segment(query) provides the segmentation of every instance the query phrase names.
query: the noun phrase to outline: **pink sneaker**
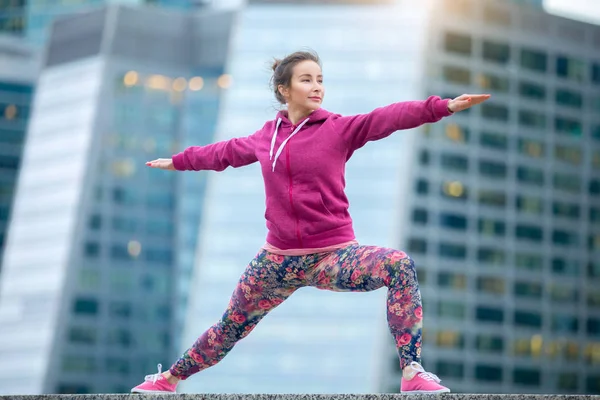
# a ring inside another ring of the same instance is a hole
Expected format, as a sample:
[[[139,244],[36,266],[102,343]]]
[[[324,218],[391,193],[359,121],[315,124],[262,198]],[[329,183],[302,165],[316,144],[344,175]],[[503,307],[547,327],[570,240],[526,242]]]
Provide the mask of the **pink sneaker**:
[[[158,374],[149,375],[145,376],[145,381],[141,384],[131,389],[131,393],[150,393],[171,394],[175,394],[177,384],[172,384],[168,382],[166,378],[161,375],[162,365],[158,364]]]
[[[413,361],[410,366],[416,373],[412,379],[406,379],[403,377],[401,381],[401,393],[408,394],[417,394],[448,393],[451,390],[439,384],[441,380],[435,375],[425,371],[419,363]]]

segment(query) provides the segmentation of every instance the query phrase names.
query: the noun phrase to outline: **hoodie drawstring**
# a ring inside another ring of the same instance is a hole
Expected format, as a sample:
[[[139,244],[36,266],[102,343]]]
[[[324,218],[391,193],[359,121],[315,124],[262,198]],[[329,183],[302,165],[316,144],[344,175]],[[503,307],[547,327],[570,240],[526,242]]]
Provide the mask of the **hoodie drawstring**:
[[[276,163],[278,158],[279,157],[288,141],[296,134],[309,119],[307,118],[300,124],[298,126],[292,133],[288,138],[286,138],[280,146],[275,155],[274,160],[273,159],[273,155],[278,129],[283,119],[278,118],[271,142],[270,155],[270,161],[273,160],[272,168],[273,173],[274,172]]]

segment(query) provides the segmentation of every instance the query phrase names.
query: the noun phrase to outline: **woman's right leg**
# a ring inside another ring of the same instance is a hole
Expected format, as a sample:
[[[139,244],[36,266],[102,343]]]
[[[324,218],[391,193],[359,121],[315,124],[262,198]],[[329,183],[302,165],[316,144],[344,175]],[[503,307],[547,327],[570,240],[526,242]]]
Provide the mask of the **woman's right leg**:
[[[299,288],[306,285],[302,263],[296,262],[300,257],[287,257],[271,254],[262,249],[250,263],[241,277],[234,291],[228,306],[221,319],[200,336],[197,340],[169,370],[170,374],[175,377],[183,380],[200,371],[215,365],[227,355],[239,340],[247,336],[264,316],[290,296]]]

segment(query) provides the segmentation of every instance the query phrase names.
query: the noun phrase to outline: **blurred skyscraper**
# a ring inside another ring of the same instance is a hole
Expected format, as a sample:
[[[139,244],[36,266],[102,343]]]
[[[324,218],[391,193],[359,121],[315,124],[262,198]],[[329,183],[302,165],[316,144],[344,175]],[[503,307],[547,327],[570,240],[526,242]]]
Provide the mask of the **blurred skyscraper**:
[[[600,121],[596,115],[600,105],[600,60],[594,57],[600,47],[600,28],[548,15],[541,9],[503,1],[436,0],[418,6],[409,1],[385,2],[333,1],[319,2],[255,0],[242,10],[229,66],[235,85],[226,97],[216,140],[251,134],[274,116],[277,106],[266,84],[271,73],[268,61],[307,46],[316,49],[323,58],[326,89],[324,108],[344,114],[362,113],[388,103],[436,94],[447,97],[473,92],[490,92],[494,96],[490,103],[414,132],[400,132],[378,143],[371,143],[354,155],[347,168],[347,190],[360,242],[407,249],[418,262],[425,305],[426,339],[423,352],[425,366],[441,376],[455,392],[531,392],[596,393],[600,391],[600,296],[597,288],[600,283],[600,219],[598,170],[600,166]],[[369,294],[328,293],[304,288],[274,311],[218,365],[185,382],[185,392],[351,392],[398,391],[400,378],[399,364],[385,322],[385,290]],[[210,175],[202,237],[184,346],[220,318],[239,275],[264,240],[264,198],[259,167],[252,166]]]
[[[600,27],[548,15],[540,9],[521,7],[503,1],[445,0],[432,9],[422,91],[452,97],[462,93],[489,92],[495,96],[482,106],[423,129],[414,149],[419,156],[407,180],[411,181],[411,192],[404,207],[409,214],[405,227],[408,239],[400,244],[418,261],[426,314],[425,365],[445,379],[445,383],[457,391],[515,393],[600,393],[600,117]],[[398,370],[387,379],[385,389],[393,387],[401,374]],[[390,348],[389,365],[397,365]]]
[[[0,178],[0,278],[2,271],[2,259],[17,181],[19,168],[26,135],[34,84],[37,74],[38,58],[34,51],[23,40],[3,36],[0,40]]]
[[[151,5],[155,5],[166,8],[178,8],[189,9],[199,5],[203,5],[208,0],[86,0],[74,1],[70,0],[38,1],[32,1],[18,0],[19,5],[25,8],[26,12],[26,35],[28,40],[32,43],[43,46],[49,35],[49,31],[53,22],[57,17],[69,15],[101,8],[108,4],[122,4],[132,6]]]
[[[145,161],[178,151],[186,146],[212,142],[221,91],[230,84],[228,76],[223,75],[232,15],[226,12],[189,15],[150,8],[136,9],[114,6],[62,19],[54,25],[38,85],[6,248],[0,291],[0,365],[6,371],[0,379],[0,393],[53,393],[126,392],[159,363],[168,364],[176,355],[197,237],[204,190],[204,174],[176,174],[144,167]],[[27,358],[27,368],[14,368]]]

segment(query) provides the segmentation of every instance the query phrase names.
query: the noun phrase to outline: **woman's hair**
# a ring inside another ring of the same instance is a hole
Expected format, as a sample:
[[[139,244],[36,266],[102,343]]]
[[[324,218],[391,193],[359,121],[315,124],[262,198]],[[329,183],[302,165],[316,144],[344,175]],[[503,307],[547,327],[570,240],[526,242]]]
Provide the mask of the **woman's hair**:
[[[309,60],[315,62],[321,66],[321,62],[317,53],[311,50],[312,51],[298,51],[291,54],[282,59],[275,59],[272,65],[273,73],[271,80],[272,89],[278,102],[282,104],[286,104],[285,98],[281,94],[278,89],[279,85],[286,87],[290,86],[293,73],[293,68],[300,62]]]

